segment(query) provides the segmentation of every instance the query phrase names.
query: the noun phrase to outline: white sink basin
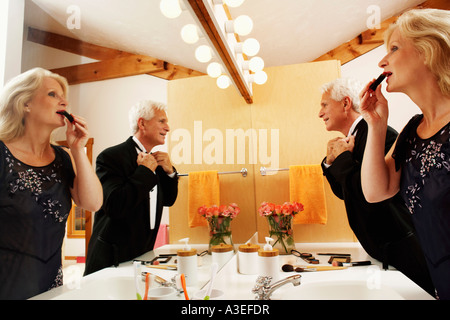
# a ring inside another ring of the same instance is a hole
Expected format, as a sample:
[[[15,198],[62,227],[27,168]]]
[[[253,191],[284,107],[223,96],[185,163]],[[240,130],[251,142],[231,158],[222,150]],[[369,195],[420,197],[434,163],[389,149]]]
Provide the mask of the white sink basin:
[[[55,300],[137,300],[135,285],[133,277],[112,277],[107,279],[101,279],[95,280],[86,284],[81,284],[79,288],[75,288],[54,297]]]
[[[315,282],[302,284],[298,287],[294,287],[290,284],[285,285],[273,293],[271,299],[276,300],[282,299],[283,300],[405,300],[397,292],[390,288],[382,286],[370,289],[365,281],[336,281],[330,282],[326,282]]]

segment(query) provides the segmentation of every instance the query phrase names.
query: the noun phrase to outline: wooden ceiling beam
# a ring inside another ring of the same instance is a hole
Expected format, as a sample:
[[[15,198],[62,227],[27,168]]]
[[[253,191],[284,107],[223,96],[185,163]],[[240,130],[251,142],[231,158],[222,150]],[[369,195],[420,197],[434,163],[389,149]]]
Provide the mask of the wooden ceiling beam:
[[[314,60],[315,61],[321,61],[334,59],[335,60],[340,60],[342,65],[374,49],[384,44],[384,33],[390,25],[397,20],[398,16],[395,16],[386,20],[381,23],[380,29],[367,30],[348,42],[343,44]],[[415,8],[432,8],[450,10],[450,1],[446,0],[428,0]]]
[[[127,52],[91,44],[86,42],[61,35],[29,27],[27,39],[32,42],[93,59],[102,61],[97,62],[55,69],[51,70],[66,77],[70,84],[77,84],[142,74],[146,74],[167,80],[181,79],[183,78],[201,76],[206,74],[181,66],[172,64],[162,60],[142,55],[135,55]]]
[[[50,32],[44,31],[30,27],[29,26],[27,40],[33,42],[46,46],[93,59],[98,60],[105,60],[129,56],[133,54],[126,52],[108,48],[92,44],[79,40],[65,36]]]
[[[119,78],[143,74],[151,74],[155,72],[159,72],[164,71],[164,61],[141,55],[132,55],[128,56],[79,65],[54,69],[50,70],[53,72],[65,77],[70,85]]]
[[[244,80],[240,77],[239,72],[233,61],[234,59],[227,50],[226,46],[219,33],[203,1],[201,0],[187,0],[199,22],[217,53],[219,54],[220,58],[240,93],[248,104],[252,104],[253,102],[252,95],[246,87]]]

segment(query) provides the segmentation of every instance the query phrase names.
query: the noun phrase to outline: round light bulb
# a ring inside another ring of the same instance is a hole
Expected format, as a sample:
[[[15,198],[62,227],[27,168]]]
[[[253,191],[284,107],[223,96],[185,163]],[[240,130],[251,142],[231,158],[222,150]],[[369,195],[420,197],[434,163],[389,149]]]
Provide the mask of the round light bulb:
[[[192,24],[186,24],[181,30],[181,36],[183,40],[184,41],[189,44],[193,44],[197,42],[199,39],[199,35],[198,28],[196,25]]]
[[[198,47],[195,52],[195,56],[198,61],[204,63],[209,62],[212,58],[212,54],[211,49],[209,46],[205,45],[202,45]]]
[[[244,1],[245,0],[224,0],[225,4],[230,7],[237,7],[241,5]]]
[[[220,64],[216,62],[213,62],[209,64],[207,68],[207,72],[210,77],[217,78],[222,74],[222,68],[221,64]]]
[[[251,18],[249,16],[245,15],[241,15],[234,20],[234,30],[238,35],[243,36],[247,35],[252,31],[253,27],[253,22]]]
[[[257,54],[259,52],[260,48],[259,42],[255,39],[253,38],[249,38],[243,42],[242,49],[243,53],[247,55],[248,56],[253,56]]]
[[[176,18],[181,14],[182,10],[180,5],[179,0],[161,0],[160,5],[160,9],[164,16],[168,18]]]
[[[253,75],[255,83],[260,85],[264,84],[267,80],[268,79],[267,74],[263,71],[258,71]]]
[[[249,69],[254,72],[256,72],[260,71],[264,69],[264,61],[262,58],[258,57],[253,57],[249,62]]]
[[[218,77],[216,82],[218,87],[222,89],[225,89],[229,87],[231,83],[231,82],[228,76],[226,75],[220,75],[222,76]]]

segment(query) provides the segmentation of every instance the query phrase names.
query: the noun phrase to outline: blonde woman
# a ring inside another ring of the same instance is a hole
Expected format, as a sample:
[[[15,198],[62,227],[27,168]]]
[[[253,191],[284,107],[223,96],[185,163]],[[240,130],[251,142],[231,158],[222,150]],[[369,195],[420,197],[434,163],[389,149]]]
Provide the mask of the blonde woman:
[[[426,257],[429,270],[439,299],[450,299],[450,12],[446,10],[427,9],[406,11],[387,32],[386,41],[388,52],[379,65],[387,75],[387,92],[401,92],[409,96],[422,112],[411,119],[399,136],[392,150],[384,157],[384,142],[388,116],[388,103],[381,91],[380,87],[374,92],[369,89],[370,82],[361,93],[361,106],[362,114],[369,127],[369,131],[362,169],[362,185],[364,194],[368,201],[377,202],[389,197],[400,191],[413,219],[422,248]]]
[[[62,77],[40,68],[36,68],[15,77],[2,90],[0,96],[0,281],[0,299],[26,299],[55,287],[62,285],[61,250],[67,218],[73,201],[79,206],[91,211],[99,209],[102,203],[102,188],[86,155],[84,148],[89,137],[86,122],[82,117],[74,116],[73,124],[56,112],[66,110],[68,103],[66,99],[68,88],[67,81]],[[67,125],[66,138],[70,150],[50,144],[51,134],[55,129]]]

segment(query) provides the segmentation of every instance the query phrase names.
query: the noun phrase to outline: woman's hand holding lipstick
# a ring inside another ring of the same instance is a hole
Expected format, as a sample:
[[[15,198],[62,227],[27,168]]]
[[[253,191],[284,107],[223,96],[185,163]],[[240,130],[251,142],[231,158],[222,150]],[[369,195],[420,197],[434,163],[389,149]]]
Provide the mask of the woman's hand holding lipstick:
[[[67,124],[66,139],[70,149],[77,149],[77,148],[81,149],[85,147],[87,142],[89,138],[89,133],[87,127],[87,123],[85,119],[81,117],[72,115],[74,121],[70,122],[67,118],[65,120]]]
[[[368,124],[373,124],[381,122],[383,123],[387,123],[388,115],[388,103],[381,91],[381,86],[378,85],[374,92],[371,88],[373,88],[376,81],[375,79],[370,82],[364,87],[359,96],[360,100],[360,106],[361,114]]]

